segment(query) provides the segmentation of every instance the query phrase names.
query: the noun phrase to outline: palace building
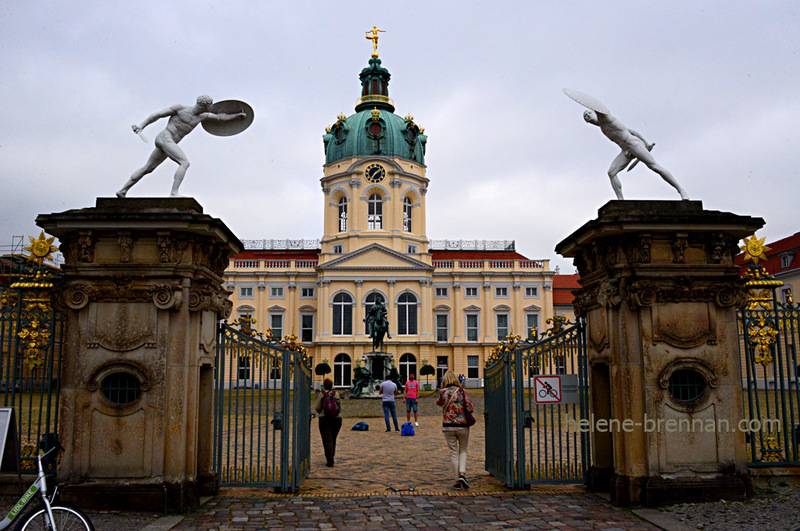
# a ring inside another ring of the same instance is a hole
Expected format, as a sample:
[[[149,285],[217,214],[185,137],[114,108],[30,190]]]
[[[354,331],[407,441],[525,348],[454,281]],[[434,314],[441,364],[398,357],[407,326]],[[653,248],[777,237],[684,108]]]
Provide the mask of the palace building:
[[[233,319],[244,316],[256,319],[254,327],[262,332],[271,327],[275,338],[295,334],[309,350],[313,366],[325,360],[332,368],[336,387],[350,387],[354,369],[373,348],[363,322],[369,307],[379,296],[387,306],[391,338],[385,338],[385,348],[404,379],[410,373],[418,374],[422,364],[435,366],[437,381],[448,368],[467,377],[467,386],[482,386],[483,368],[492,348],[512,332],[526,338],[534,328],[539,329],[554,315],[553,276],[548,259],[530,259],[517,251],[513,240],[497,241],[429,239],[426,226],[426,196],[431,184],[425,163],[427,136],[411,115],[397,115],[388,91],[390,74],[375,51],[360,75],[361,91],[352,116],[341,114],[323,135],[325,162],[320,184],[324,200],[324,225],[320,240],[245,240],[245,251],[233,258],[225,274],[225,286],[232,291]]]

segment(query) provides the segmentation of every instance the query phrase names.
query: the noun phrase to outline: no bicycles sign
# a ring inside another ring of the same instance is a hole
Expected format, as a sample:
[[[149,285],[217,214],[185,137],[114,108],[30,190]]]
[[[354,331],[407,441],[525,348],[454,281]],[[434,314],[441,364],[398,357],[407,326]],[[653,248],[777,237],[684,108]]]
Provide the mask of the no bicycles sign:
[[[579,402],[578,387],[578,379],[577,375],[542,375],[534,377],[534,401],[538,404],[575,404]]]

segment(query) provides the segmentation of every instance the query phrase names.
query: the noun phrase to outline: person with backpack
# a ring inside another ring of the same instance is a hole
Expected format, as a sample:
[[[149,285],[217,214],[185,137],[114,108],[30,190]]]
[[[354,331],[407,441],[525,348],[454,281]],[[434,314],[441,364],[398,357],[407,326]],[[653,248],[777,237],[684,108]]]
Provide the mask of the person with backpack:
[[[319,416],[319,429],[326,459],[326,466],[333,467],[336,447],[336,440],[342,425],[340,398],[335,390],[333,390],[333,383],[330,378],[326,378],[323,382],[323,388],[315,405],[315,409]]]

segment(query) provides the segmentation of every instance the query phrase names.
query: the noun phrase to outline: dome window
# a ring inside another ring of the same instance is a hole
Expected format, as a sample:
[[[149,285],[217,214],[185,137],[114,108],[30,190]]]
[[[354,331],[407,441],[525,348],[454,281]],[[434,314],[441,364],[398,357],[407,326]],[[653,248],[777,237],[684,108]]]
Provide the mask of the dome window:
[[[369,132],[371,136],[376,137],[380,136],[382,132],[382,127],[380,123],[381,122],[371,122],[369,125]]]

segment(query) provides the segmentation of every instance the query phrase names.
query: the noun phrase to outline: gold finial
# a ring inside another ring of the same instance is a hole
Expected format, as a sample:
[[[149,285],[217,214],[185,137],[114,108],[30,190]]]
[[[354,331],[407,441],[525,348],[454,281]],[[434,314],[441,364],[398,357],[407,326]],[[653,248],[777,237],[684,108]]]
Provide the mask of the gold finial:
[[[52,253],[58,251],[58,247],[52,245],[55,237],[45,238],[45,234],[42,230],[38,239],[29,236],[30,245],[23,249],[31,253],[28,257],[28,260],[34,262],[41,267],[44,260],[48,260],[52,259]]]
[[[378,57],[377,48],[379,36],[378,37],[378,32],[385,32],[385,30],[381,30],[374,26],[372,30],[366,32],[366,39],[373,41],[373,53],[370,55],[376,59]]]
[[[405,116],[404,120],[407,121],[412,122],[414,121],[414,117],[409,113]]]
[[[376,108],[375,106],[371,112],[372,118],[373,116],[373,121],[377,122],[379,118],[380,114],[380,111],[377,110],[377,106]]]
[[[332,129],[330,125],[329,125],[325,127],[325,131],[326,133],[330,133]]]
[[[752,260],[754,265],[758,263],[759,260],[767,261],[767,255],[764,253],[772,249],[764,245],[765,238],[757,239],[754,233],[750,238],[744,238],[744,245],[739,247],[745,254],[744,261]]]
[[[337,118],[339,121],[343,121],[346,120],[347,117],[346,116],[343,112],[339,112],[341,113],[337,116]]]

